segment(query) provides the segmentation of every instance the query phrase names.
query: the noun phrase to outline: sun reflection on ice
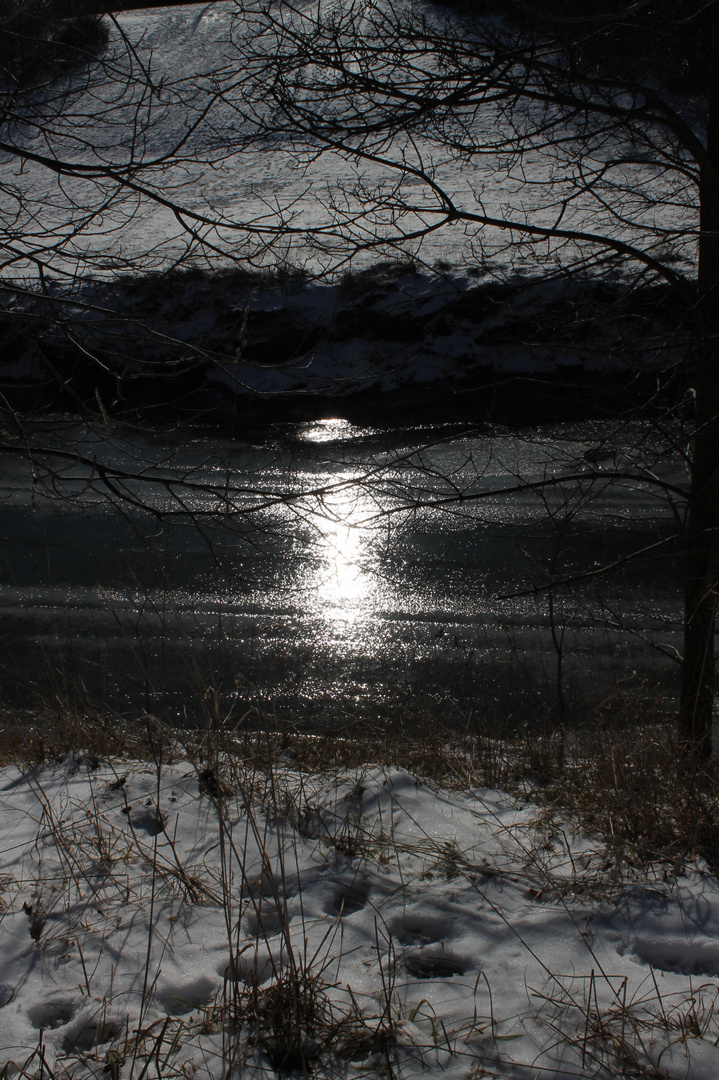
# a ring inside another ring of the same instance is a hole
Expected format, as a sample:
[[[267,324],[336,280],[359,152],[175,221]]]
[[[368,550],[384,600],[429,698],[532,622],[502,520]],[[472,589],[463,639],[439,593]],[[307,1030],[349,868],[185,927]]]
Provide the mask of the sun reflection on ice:
[[[361,430],[347,420],[337,418],[312,421],[302,425],[297,436],[304,441],[316,443],[322,443],[345,439]]]
[[[336,523],[330,523],[323,529],[322,538],[327,553],[327,564],[326,571],[320,584],[320,599],[324,602],[323,606],[330,606],[333,615],[340,615],[353,621],[360,613],[369,585],[368,576],[363,570],[358,561],[362,553],[362,539],[358,528],[338,520]]]
[[[340,492],[324,500],[321,515],[317,515],[316,523],[320,537],[320,555],[322,562],[316,582],[318,604],[325,617],[353,622],[372,607],[376,583],[365,564],[368,535],[361,522],[368,512],[367,500],[357,496],[356,490],[348,489],[346,493]]]
[[[309,509],[308,517],[315,533],[315,562],[312,572],[304,578],[304,593],[311,607],[324,620],[352,625],[375,613],[381,589],[377,574],[377,533],[371,519],[377,507],[358,482],[362,474],[354,468],[347,470],[341,457],[336,463],[341,468],[327,473],[327,488]],[[306,423],[298,434],[303,441],[318,444],[337,443],[337,453],[343,455],[342,445],[359,436],[367,435],[371,429],[361,428],[344,419],[327,419]]]

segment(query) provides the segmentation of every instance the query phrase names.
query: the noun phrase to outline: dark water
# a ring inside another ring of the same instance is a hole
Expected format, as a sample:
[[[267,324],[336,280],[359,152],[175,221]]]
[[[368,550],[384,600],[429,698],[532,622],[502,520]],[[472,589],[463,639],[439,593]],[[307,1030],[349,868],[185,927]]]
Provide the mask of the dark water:
[[[101,702],[128,714],[147,708],[176,722],[197,722],[209,705],[232,724],[255,706],[297,723],[350,723],[355,720],[432,714],[459,725],[482,713],[503,711],[520,720],[563,708],[568,716],[622,688],[652,695],[673,693],[679,644],[682,500],[658,481],[681,487],[687,480],[682,462],[656,434],[606,425],[511,431],[437,428],[376,430],[325,420],[232,439],[175,431],[152,437],[136,431],[94,432],[69,423],[31,434],[31,442],[57,453],[36,453],[33,471],[20,456],[0,457],[2,684],[5,700],[28,703],[35,692]]]

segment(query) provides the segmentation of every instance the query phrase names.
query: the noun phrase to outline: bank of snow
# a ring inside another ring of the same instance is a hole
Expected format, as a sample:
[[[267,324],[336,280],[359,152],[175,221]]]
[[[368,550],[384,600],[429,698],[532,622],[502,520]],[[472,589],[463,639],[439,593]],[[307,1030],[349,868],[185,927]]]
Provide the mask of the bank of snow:
[[[538,808],[489,789],[452,793],[419,783],[406,773],[369,767],[351,772],[303,774],[289,762],[267,774],[236,765],[225,773],[183,761],[163,767],[129,762],[101,765],[69,756],[61,764],[27,771],[7,767],[0,775],[3,818],[0,1020],[0,1066],[6,1076],[250,1076],[305,1069],[318,1076],[577,1077],[622,1074],[714,1079],[718,1075],[719,887],[699,866],[677,882],[656,877],[608,886],[600,844],[576,835]]]
[[[656,391],[657,374],[669,365],[680,347],[670,345],[677,315],[662,288],[624,297],[622,286],[579,280],[572,282],[530,280],[501,284],[465,271],[431,275],[406,262],[383,264],[333,282],[251,275],[241,272],[176,271],[165,275],[79,283],[74,290],[47,285],[47,292],[0,290],[0,304],[8,314],[0,339],[6,357],[4,390],[20,411],[43,402],[75,410],[80,399],[113,415],[158,404],[220,420],[258,412],[274,419],[370,413],[375,421],[427,412],[435,420],[463,412],[472,417],[548,419],[605,414]]]

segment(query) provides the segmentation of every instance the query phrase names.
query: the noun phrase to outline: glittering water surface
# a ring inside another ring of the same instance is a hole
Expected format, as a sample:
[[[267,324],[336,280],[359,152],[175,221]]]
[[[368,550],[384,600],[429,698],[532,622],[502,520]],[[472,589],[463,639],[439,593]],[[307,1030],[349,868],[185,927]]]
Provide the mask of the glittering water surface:
[[[556,702],[560,689],[567,705],[613,691],[619,681],[671,688],[678,640],[683,467],[655,434],[601,425],[524,431],[437,429],[377,430],[332,419],[263,431],[251,439],[93,432],[69,424],[31,437],[38,447],[52,441],[55,455],[37,453],[33,472],[18,458],[0,458],[0,489],[4,559],[0,574],[5,694],[26,693],[27,680],[60,682],[130,710],[148,707],[192,720],[211,691],[229,715],[259,704],[298,720],[377,716],[430,703],[459,720],[477,710],[500,707],[521,713],[530,701]]]

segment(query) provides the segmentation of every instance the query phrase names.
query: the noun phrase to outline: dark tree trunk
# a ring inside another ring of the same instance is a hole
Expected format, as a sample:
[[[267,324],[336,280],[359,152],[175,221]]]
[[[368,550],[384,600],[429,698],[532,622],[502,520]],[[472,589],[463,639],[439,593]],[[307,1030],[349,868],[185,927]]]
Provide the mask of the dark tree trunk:
[[[697,305],[698,343],[696,390],[696,431],[693,449],[691,494],[689,502],[687,556],[685,587],[684,656],[682,664],[679,733],[685,747],[700,758],[707,758],[711,752],[715,662],[714,654],[719,560],[719,6],[715,6],[713,16],[714,27],[709,76],[707,135],[707,160],[701,163],[700,204],[700,232]]]

